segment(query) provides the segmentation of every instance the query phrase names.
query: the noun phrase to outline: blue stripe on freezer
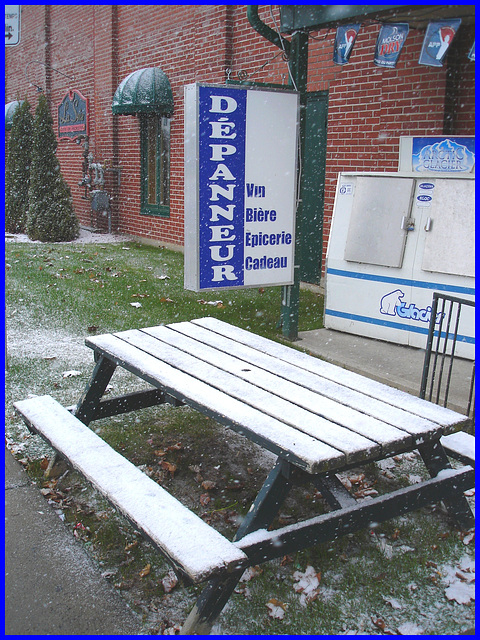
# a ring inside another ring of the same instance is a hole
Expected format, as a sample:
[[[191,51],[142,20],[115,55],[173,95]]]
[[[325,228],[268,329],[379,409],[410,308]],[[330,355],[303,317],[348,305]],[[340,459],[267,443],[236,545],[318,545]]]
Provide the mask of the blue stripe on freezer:
[[[378,325],[386,327],[405,331],[415,333],[427,335],[428,333],[428,328],[419,326],[406,325],[399,323],[381,319],[378,319],[370,317],[328,309],[326,309],[324,314],[337,317],[364,323]],[[475,344],[475,339],[476,338],[458,334],[457,338],[458,341],[471,344]],[[442,338],[445,335],[442,331]],[[438,335],[437,331],[434,335]]]
[[[446,291],[452,293],[471,295],[475,295],[475,289],[471,287],[466,287],[414,280],[410,279],[376,275],[366,273],[354,272],[339,269],[327,268],[327,274],[350,278],[389,283],[396,285],[412,286],[414,287],[442,291]]]

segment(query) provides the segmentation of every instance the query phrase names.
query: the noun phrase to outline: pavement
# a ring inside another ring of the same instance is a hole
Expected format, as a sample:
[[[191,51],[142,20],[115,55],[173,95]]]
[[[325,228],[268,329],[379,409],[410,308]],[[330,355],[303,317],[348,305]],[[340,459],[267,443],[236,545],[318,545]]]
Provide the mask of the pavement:
[[[5,635],[143,635],[141,620],[103,577],[100,570],[29,479],[21,466],[7,449],[5,459],[6,488],[5,517],[6,578],[5,583]],[[333,363],[414,394],[419,394],[424,355],[423,350],[388,343],[325,329],[300,333],[296,344]],[[465,391],[464,376],[471,376],[471,363],[460,360],[460,375],[452,380],[451,397],[461,405]]]

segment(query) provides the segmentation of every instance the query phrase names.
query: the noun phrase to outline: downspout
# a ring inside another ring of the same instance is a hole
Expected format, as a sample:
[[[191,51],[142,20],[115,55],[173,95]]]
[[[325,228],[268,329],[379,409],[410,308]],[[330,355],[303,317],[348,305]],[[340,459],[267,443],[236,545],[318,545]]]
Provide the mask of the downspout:
[[[285,39],[261,20],[258,14],[258,5],[247,5],[247,17],[250,24],[254,30],[282,50],[288,55],[290,54],[290,41]]]
[[[305,150],[305,134],[308,56],[308,34],[300,31],[294,33],[291,41],[285,40],[282,36],[260,20],[258,13],[258,5],[247,5],[247,17],[252,28],[273,44],[283,50],[290,61],[289,66],[290,83],[299,93],[300,97],[299,132],[299,167],[303,166]],[[292,285],[286,285],[282,287],[281,317],[279,325],[282,329],[283,336],[292,341],[298,339],[299,302],[300,294],[301,225],[302,221],[303,182],[300,170],[298,167],[298,179],[300,183],[300,195],[296,215],[296,222],[294,272],[294,281]]]

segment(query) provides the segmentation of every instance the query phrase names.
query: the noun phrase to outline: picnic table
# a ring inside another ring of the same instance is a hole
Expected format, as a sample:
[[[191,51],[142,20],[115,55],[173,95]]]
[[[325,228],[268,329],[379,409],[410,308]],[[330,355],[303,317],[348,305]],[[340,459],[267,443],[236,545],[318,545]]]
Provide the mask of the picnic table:
[[[210,317],[195,320],[86,338],[86,345],[94,350],[95,364],[92,376],[73,413],[68,411],[49,396],[14,403],[29,428],[41,434],[55,449],[81,471],[122,513],[156,545],[188,583],[208,582],[182,629],[183,634],[208,633],[246,568],[344,535],[441,500],[458,525],[468,530],[475,520],[463,492],[474,486],[474,469],[469,465],[453,470],[441,439],[467,425],[467,417],[331,364],[300,351]],[[166,402],[192,407],[276,455],[277,459],[233,540],[229,541],[114,450],[88,427],[91,421]],[[419,452],[431,478],[371,499],[356,500],[337,476],[349,469],[415,450]],[[271,525],[293,485],[312,483],[328,502],[331,511],[272,531]],[[150,385],[146,390],[111,399],[102,397],[117,366],[131,372]]]

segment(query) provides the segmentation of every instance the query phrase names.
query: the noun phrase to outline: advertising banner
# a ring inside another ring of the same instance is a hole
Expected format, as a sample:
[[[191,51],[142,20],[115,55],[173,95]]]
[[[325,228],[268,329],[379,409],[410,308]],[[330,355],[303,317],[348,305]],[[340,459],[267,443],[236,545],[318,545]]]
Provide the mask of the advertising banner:
[[[376,44],[374,60],[375,65],[386,68],[395,68],[400,54],[407,37],[409,30],[409,25],[406,23],[397,23],[395,24],[383,24],[379,33]]]
[[[461,23],[461,19],[448,19],[429,23],[425,35],[419,60],[419,64],[437,67],[441,67],[444,59],[456,33]]]
[[[334,46],[333,61],[335,63],[341,65],[348,63],[359,30],[361,25],[360,23],[348,25],[340,26],[337,28]]]
[[[474,42],[470,50],[468,57],[471,61],[475,61],[475,42]]]
[[[197,291],[208,289],[250,287],[293,284],[295,236],[297,138],[299,99],[295,92],[193,84],[185,87],[185,288]]]

